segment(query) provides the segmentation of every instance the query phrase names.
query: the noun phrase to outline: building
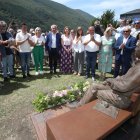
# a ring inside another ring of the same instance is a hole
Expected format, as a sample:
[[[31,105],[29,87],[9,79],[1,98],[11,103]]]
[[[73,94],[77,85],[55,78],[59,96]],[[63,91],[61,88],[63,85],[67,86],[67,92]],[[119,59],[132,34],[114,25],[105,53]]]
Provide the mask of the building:
[[[139,20],[140,20],[140,9],[136,9],[122,14],[120,16],[121,19],[125,18],[126,19]]]

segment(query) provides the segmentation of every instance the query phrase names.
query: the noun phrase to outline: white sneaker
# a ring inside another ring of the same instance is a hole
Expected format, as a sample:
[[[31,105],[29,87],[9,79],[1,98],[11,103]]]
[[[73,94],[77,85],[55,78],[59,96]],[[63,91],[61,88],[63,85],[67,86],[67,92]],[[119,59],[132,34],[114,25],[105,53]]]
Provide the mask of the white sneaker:
[[[92,80],[95,81],[95,79],[96,78],[92,77]]]
[[[40,74],[43,75],[45,73],[42,71],[40,71]]]
[[[37,72],[35,72],[35,75],[39,75],[39,73]]]

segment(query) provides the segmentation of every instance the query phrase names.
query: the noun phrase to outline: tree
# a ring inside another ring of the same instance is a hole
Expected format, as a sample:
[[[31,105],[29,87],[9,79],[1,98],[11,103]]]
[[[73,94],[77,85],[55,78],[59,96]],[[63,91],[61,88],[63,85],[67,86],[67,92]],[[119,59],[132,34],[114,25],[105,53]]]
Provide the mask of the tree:
[[[115,25],[116,23],[115,19],[114,21],[115,12],[111,10],[106,10],[103,14],[102,16],[101,14],[101,20],[100,21],[104,28],[106,28],[108,24],[112,24],[113,26],[117,26]]]
[[[102,17],[100,17],[93,19],[91,25],[94,25],[94,22],[97,20],[99,20],[101,24],[102,25],[103,25],[104,30],[106,28],[108,24],[112,24],[114,28],[115,26],[116,28],[117,22],[114,18],[115,16],[115,12],[110,9],[108,10],[107,10],[104,12],[103,13],[101,16]]]

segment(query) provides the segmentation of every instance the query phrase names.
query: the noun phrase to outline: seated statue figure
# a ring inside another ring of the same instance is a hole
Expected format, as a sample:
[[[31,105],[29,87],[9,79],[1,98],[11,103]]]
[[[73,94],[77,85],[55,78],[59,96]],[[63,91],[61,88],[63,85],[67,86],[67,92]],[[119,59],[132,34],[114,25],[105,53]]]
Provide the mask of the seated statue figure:
[[[137,60],[135,61],[135,65],[128,70],[128,71],[125,75],[116,77],[117,78],[111,78],[105,79],[107,80],[102,83],[92,83],[89,88],[79,102],[75,104],[68,104],[68,107],[73,108],[75,108],[83,105],[93,100],[97,97],[100,100],[107,101],[105,102],[109,103],[118,108],[125,109],[129,107],[131,103],[130,96],[135,92],[139,92],[140,94],[140,47],[137,47],[135,51],[135,53]]]

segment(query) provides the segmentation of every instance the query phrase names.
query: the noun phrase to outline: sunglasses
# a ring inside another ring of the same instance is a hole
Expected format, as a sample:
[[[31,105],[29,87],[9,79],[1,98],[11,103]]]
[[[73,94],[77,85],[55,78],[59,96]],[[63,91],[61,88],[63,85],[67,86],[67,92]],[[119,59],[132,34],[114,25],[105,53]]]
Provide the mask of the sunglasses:
[[[130,31],[123,31],[125,33]]]

